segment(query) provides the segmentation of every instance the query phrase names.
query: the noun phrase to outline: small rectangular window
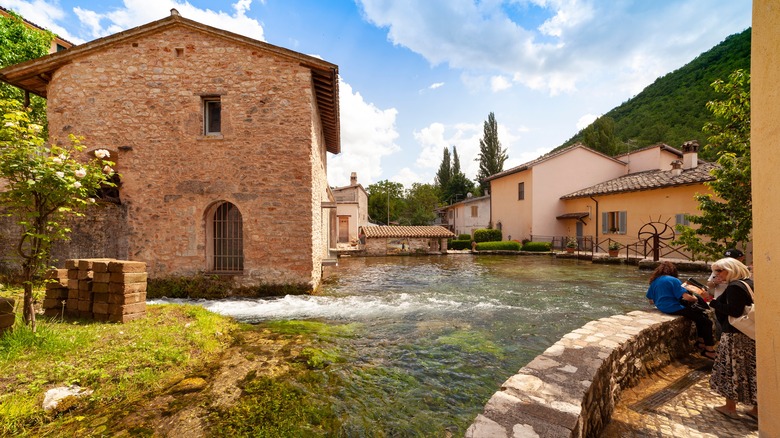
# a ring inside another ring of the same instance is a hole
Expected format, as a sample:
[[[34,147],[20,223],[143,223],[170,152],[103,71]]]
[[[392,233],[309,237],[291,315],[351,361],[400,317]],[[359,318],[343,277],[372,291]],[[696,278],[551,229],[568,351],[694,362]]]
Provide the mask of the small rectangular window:
[[[524,186],[524,182],[520,182],[519,184],[518,182],[518,200],[524,200],[525,194]]]
[[[471,206],[471,217],[478,217],[478,206]]]
[[[602,212],[602,234],[626,234],[627,230],[627,211],[611,211],[609,212]]]
[[[688,219],[686,214],[676,214],[676,225],[690,226],[690,223]]]
[[[203,98],[204,110],[204,133],[205,135],[221,133],[221,101],[219,97]]]

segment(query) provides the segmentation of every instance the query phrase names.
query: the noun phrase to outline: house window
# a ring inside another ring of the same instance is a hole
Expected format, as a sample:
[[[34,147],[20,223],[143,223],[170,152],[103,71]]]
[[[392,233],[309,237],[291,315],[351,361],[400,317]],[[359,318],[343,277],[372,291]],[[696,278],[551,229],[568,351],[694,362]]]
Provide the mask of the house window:
[[[520,182],[519,184],[518,182],[518,200],[524,200],[525,197],[524,182]]]
[[[602,234],[626,234],[627,230],[627,211],[611,211],[602,213]]]
[[[244,263],[243,246],[242,216],[235,204],[224,202],[213,208],[208,226],[209,226],[210,267],[211,271],[231,272],[242,271]]]
[[[204,119],[204,134],[206,135],[221,134],[221,101],[220,97],[203,97]]]
[[[676,225],[690,226],[690,222],[689,221],[686,214],[682,213],[684,214],[676,214],[675,219],[676,217]]]
[[[478,217],[478,206],[471,206],[471,217]]]

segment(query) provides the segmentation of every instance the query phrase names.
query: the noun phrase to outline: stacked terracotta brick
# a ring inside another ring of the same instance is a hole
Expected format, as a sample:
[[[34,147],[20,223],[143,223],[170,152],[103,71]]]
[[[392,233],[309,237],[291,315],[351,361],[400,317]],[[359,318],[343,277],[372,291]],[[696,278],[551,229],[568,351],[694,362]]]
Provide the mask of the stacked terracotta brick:
[[[5,331],[10,330],[14,323],[15,319],[14,306],[15,302],[13,299],[0,297],[0,335],[2,335]]]
[[[65,312],[67,316],[113,322],[128,322],[145,316],[146,308],[146,293],[147,281],[146,264],[142,262],[125,261],[109,259],[66,260],[66,269],[56,270],[52,277],[58,279],[47,291],[47,298],[44,302],[44,311],[47,316],[61,315],[62,291],[63,278],[67,289]]]

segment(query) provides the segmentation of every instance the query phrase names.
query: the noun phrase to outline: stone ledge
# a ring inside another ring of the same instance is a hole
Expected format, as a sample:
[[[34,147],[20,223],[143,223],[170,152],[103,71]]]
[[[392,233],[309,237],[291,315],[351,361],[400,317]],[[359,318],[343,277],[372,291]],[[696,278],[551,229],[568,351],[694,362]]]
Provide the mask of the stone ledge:
[[[623,390],[635,386],[641,378],[679,358],[690,354],[695,334],[692,323],[682,317],[670,316],[657,311],[634,311],[624,315],[616,315],[590,322],[566,335],[506,381],[487,403],[483,412],[466,431],[465,437],[555,437],[578,438],[598,435],[608,422]]]

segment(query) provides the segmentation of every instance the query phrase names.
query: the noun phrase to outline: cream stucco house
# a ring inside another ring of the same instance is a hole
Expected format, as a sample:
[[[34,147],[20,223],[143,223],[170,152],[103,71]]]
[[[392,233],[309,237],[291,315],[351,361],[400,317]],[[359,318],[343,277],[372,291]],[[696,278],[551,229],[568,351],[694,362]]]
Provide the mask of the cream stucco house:
[[[366,191],[361,184],[357,182],[357,173],[352,171],[350,179],[350,185],[342,187],[331,188],[336,202],[336,214],[338,219],[337,238],[339,243],[357,243],[359,236],[359,227],[368,225],[368,196]]]
[[[685,144],[685,153],[664,144],[655,145],[611,158],[581,144],[577,144],[490,177],[492,197],[491,218],[495,227],[501,228],[506,238],[551,241],[571,237],[599,242],[609,239],[625,244],[635,243],[640,239],[639,232],[646,223],[661,222],[673,229],[676,224],[685,222],[685,215],[697,213],[697,204],[693,196],[708,190],[704,183],[713,178],[708,174],[714,164],[698,161],[698,144]]]
[[[466,199],[455,203],[440,209],[442,220],[441,224],[457,235],[464,234],[469,234],[473,237],[474,230],[488,228],[490,225],[490,196],[473,197],[469,194]]]

